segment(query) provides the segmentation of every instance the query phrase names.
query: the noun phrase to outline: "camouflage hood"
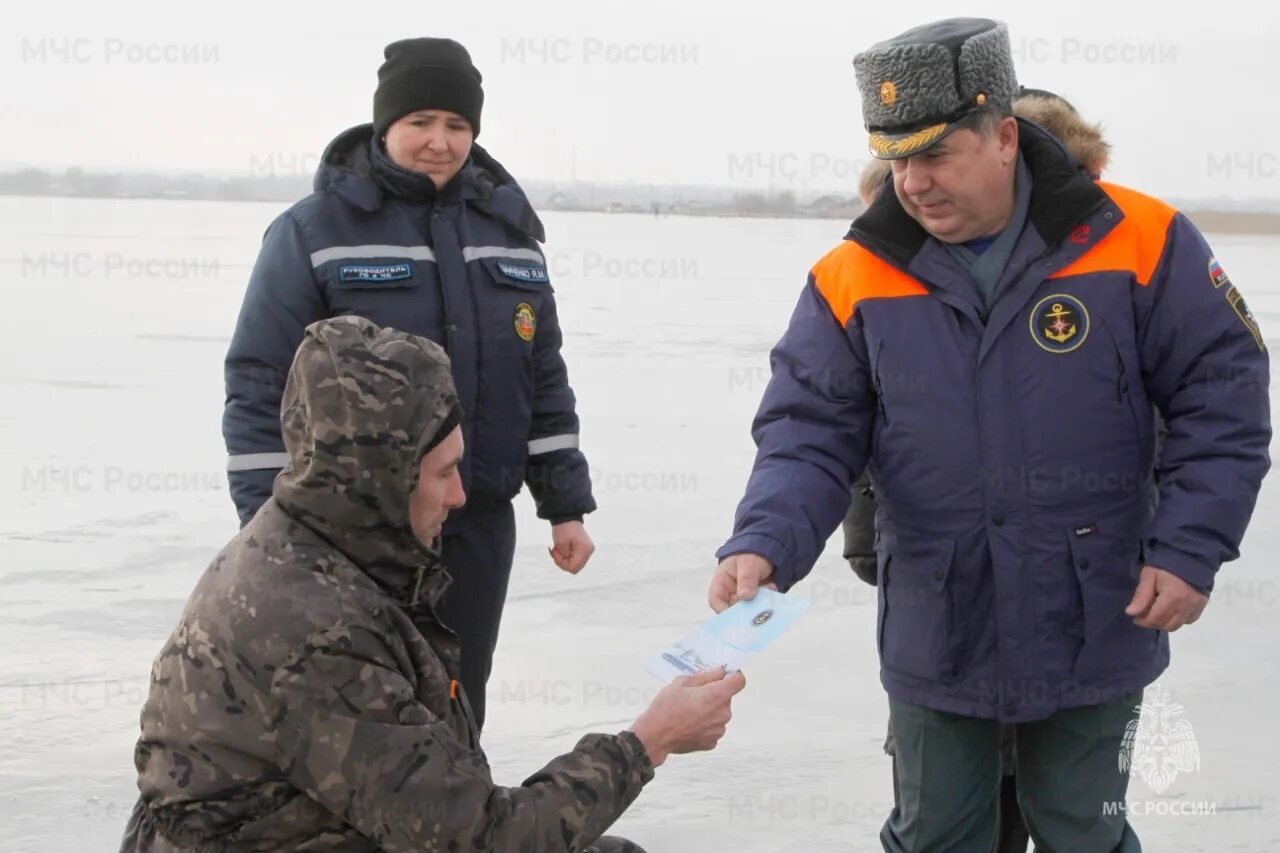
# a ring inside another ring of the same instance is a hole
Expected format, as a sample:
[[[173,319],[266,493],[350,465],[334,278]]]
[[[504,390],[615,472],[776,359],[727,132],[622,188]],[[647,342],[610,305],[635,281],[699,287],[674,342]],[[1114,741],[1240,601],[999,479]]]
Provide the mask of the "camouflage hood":
[[[314,853],[396,853],[431,850],[581,853],[616,820],[655,774],[644,745],[632,731],[585,735],[573,750],[552,760],[516,787],[495,784],[460,678],[461,650],[457,637],[439,619],[433,607],[448,578],[431,551],[415,542],[407,515],[420,459],[456,405],[449,361],[434,343],[348,315],[310,325],[292,363],[283,398],[283,435],[292,462],[275,478],[274,495],[214,559],[196,584],[177,625],[154,662],[134,758],[140,792],[119,849],[133,853],[194,853],[305,850]]]
[[[290,463],[274,481],[273,496],[287,514],[320,535],[394,595],[403,596],[416,581],[419,570],[438,567],[437,555],[414,539],[408,516],[409,496],[416,485],[421,457],[457,402],[448,358],[440,347],[425,339],[380,326],[358,316],[340,316],[309,325],[290,369],[282,401],[282,432]]]

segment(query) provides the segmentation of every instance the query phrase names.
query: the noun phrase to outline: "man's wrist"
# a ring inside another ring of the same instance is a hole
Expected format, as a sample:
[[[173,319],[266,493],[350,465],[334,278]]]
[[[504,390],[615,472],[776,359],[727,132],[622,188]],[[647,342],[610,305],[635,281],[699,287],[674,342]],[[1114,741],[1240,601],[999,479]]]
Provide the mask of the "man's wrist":
[[[637,738],[655,768],[664,763],[669,754],[657,730],[642,715],[629,729]]]
[[[1146,565],[1175,575],[1204,595],[1209,595],[1213,588],[1217,567],[1207,565],[1198,558],[1192,555],[1162,544],[1158,541],[1153,541],[1148,550],[1145,561]]]
[[[553,526],[557,526],[565,523],[574,522],[583,523],[584,519],[584,515],[578,514],[580,515],[559,516],[549,519],[550,524]]]

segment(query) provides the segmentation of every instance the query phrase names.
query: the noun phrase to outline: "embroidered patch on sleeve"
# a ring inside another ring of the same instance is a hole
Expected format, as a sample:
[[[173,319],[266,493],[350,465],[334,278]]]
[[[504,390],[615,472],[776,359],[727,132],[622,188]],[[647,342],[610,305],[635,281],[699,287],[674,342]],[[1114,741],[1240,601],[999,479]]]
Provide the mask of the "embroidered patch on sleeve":
[[[1231,286],[1226,293],[1227,302],[1253,337],[1260,350],[1265,351],[1264,341],[1256,319],[1248,307],[1243,296],[1235,286]]]
[[[1223,286],[1229,283],[1229,279],[1222,266],[1215,257],[1211,257],[1208,262],[1208,271],[1211,282],[1215,289],[1219,289]]]

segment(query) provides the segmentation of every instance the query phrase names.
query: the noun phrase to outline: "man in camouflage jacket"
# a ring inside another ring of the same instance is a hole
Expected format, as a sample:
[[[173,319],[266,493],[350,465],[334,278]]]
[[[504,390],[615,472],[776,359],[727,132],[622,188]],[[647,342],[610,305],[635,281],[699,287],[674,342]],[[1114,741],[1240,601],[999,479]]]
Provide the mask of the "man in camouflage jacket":
[[[458,642],[436,617],[435,606],[449,578],[429,548],[414,517],[413,498],[427,474],[426,454],[449,433],[461,450],[457,403],[446,355],[428,341],[346,315],[309,326],[288,377],[281,420],[291,462],[274,483],[273,497],[207,567],[154,666],[135,756],[140,792],[121,850],[523,851],[639,850],[627,841],[600,838],[654,775],[654,763],[638,733],[591,734],[515,788],[494,785],[459,678]],[[456,497],[435,520],[462,504],[460,479]]]

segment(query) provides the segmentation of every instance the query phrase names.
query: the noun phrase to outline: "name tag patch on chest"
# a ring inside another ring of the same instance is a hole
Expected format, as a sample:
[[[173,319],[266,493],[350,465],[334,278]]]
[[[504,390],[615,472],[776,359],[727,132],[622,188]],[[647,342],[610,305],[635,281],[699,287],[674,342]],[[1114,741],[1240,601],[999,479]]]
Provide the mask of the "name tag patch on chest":
[[[343,282],[387,282],[408,279],[412,277],[412,269],[409,263],[396,263],[394,264],[347,264],[339,267],[339,279]]]
[[[516,264],[502,261],[498,261],[496,265],[499,271],[511,279],[526,283],[548,283],[550,279],[544,266]]]

